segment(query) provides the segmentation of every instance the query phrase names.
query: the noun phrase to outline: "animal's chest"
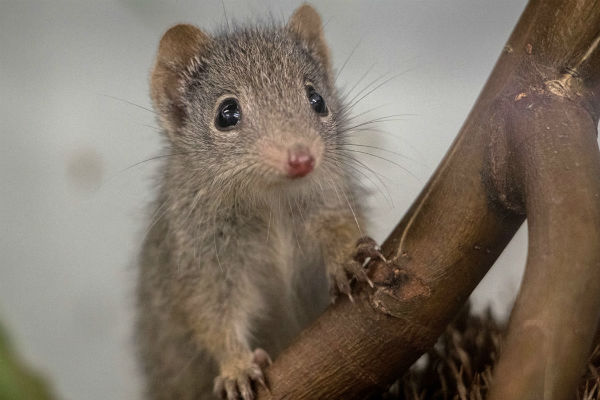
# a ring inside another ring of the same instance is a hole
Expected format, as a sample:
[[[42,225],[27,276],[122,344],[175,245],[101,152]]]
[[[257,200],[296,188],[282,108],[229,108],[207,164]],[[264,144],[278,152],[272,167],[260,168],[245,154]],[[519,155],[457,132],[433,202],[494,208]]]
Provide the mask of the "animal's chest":
[[[288,344],[300,331],[320,314],[327,305],[329,300],[327,279],[319,244],[309,232],[301,226],[292,226],[289,221],[283,220],[271,226],[268,244],[275,258],[272,267],[272,277],[279,276],[279,279],[268,280],[274,285],[265,289],[264,296],[269,308],[268,317],[259,323],[257,339],[265,339],[265,348],[272,347],[271,351],[275,354]]]
[[[296,295],[303,297],[303,292],[309,291],[314,294],[322,290],[326,290],[327,285],[323,285],[326,279],[325,270],[320,244],[310,230],[306,228],[306,224],[295,223],[283,217],[275,227],[275,239],[273,244],[275,252],[281,260],[278,263],[278,268],[289,289]]]

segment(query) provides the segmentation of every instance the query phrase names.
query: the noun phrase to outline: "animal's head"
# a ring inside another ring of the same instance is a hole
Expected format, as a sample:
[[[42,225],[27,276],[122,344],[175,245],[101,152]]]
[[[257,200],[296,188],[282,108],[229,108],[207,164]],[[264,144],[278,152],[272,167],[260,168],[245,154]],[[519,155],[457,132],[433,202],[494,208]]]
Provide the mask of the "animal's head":
[[[161,39],[156,62],[151,79],[151,95],[161,123],[176,154],[184,154],[191,168],[200,170],[225,184],[263,190],[298,185],[324,179],[339,180],[341,160],[335,157],[341,139],[339,134],[343,111],[334,86],[328,48],[324,40],[321,18],[311,6],[304,5],[296,10],[286,25],[243,29],[211,36],[191,25],[177,25],[168,30]]]

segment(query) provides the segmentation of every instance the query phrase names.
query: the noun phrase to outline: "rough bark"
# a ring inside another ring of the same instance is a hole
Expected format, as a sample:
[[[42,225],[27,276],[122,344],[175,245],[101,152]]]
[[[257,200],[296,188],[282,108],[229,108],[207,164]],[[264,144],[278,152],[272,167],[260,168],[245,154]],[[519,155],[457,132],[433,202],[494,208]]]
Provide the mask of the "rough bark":
[[[525,277],[510,323],[508,339],[494,378],[490,399],[567,399],[573,392],[588,355],[600,313],[600,159],[595,133],[598,122],[600,79],[600,3],[596,0],[532,0],[523,14],[481,94],[450,150],[410,210],[381,247],[389,262],[372,266],[373,290],[363,288],[354,305],[344,298],[331,307],[284,352],[267,372],[271,392],[260,389],[258,399],[358,399],[383,388],[432,346],[525,219],[529,218],[530,246]]]

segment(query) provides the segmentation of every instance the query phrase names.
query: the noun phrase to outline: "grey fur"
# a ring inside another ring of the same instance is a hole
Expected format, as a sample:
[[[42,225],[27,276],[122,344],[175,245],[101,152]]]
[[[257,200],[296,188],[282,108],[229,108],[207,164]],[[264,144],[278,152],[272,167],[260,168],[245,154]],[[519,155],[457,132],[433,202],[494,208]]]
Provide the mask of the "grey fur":
[[[330,299],[328,286],[344,291],[345,260],[350,254],[354,240],[359,237],[360,210],[356,203],[357,186],[340,145],[344,142],[344,113],[326,60],[322,60],[313,48],[287,27],[268,26],[236,29],[213,37],[209,45],[182,70],[179,89],[185,117],[179,129],[169,128],[170,109],[155,104],[168,137],[167,160],[161,172],[158,198],[154,205],[154,216],[140,256],[139,266],[137,342],[147,384],[147,397],[153,399],[212,399],[213,380],[220,374],[230,380],[249,378],[246,372],[253,367],[252,349],[263,348],[274,358],[304,327],[324,310]],[[323,149],[314,172],[303,178],[291,180],[265,161],[267,153],[279,154],[297,143]],[[233,131],[220,131],[213,126],[219,99],[235,96],[241,105],[243,119]],[[329,115],[321,118],[309,107],[305,87],[306,82],[311,83],[327,102]],[[251,399],[244,382],[238,383],[242,398]]]

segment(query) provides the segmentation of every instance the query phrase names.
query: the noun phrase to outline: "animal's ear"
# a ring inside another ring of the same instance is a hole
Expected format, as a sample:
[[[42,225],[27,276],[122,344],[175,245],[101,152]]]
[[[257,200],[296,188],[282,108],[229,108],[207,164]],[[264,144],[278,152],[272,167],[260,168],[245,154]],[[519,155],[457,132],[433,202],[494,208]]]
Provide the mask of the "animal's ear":
[[[170,134],[180,127],[185,116],[185,111],[181,99],[180,87],[183,74],[196,56],[201,56],[210,42],[209,36],[194,26],[185,24],[179,24],[169,29],[163,36],[160,41],[157,57],[151,77],[151,95],[155,108],[158,112],[164,126]]]
[[[325,41],[321,17],[311,5],[305,3],[295,10],[289,21],[287,26],[290,31],[314,49],[320,60],[326,66],[328,71],[330,71],[330,63],[329,50]]]

